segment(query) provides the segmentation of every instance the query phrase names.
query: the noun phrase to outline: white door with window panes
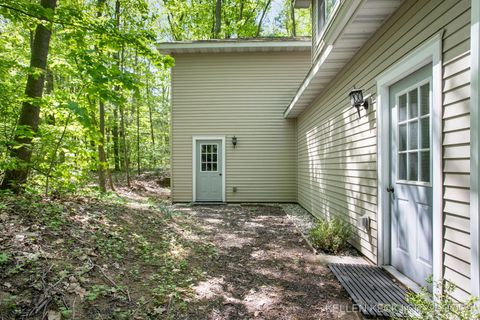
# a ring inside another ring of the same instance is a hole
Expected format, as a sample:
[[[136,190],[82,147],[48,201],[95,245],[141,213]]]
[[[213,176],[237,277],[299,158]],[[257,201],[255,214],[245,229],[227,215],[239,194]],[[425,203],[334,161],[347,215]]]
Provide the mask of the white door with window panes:
[[[215,202],[221,202],[223,193],[223,180],[222,173],[223,175],[222,160],[222,140],[196,140],[196,201]]]
[[[391,111],[390,115],[391,135],[390,141],[391,147],[391,170],[390,185],[387,190],[390,194],[391,204],[391,264],[399,271],[420,285],[427,285],[426,280],[432,273],[433,250],[432,245],[433,228],[432,223],[432,160],[431,147],[432,143],[431,126],[432,95],[431,74],[432,66],[429,64],[391,86],[389,91]]]

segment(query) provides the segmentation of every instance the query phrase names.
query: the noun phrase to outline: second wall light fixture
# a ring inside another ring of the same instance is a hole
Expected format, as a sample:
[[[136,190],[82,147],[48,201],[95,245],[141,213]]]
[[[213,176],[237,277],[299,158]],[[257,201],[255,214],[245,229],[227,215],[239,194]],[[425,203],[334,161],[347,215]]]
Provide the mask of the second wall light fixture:
[[[368,110],[368,103],[367,99],[364,99],[363,95],[363,91],[360,89],[356,89],[354,88],[349,94],[350,99],[352,107],[356,107],[359,117],[361,117],[360,111],[362,107],[366,110]]]

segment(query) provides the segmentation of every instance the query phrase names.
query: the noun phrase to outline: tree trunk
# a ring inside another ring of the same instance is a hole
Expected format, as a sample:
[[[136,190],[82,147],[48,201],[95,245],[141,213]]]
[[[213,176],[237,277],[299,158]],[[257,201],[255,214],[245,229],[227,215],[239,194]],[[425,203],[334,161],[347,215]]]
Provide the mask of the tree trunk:
[[[113,122],[112,133],[114,160],[114,170],[116,171],[120,171],[120,167],[119,148],[119,140],[118,119],[118,113],[117,106],[114,106],[113,115]]]
[[[42,96],[45,82],[45,76],[51,33],[51,31],[41,23],[36,26],[31,53],[31,58],[30,65],[31,69],[39,69],[43,72],[38,76],[31,74],[28,75],[25,94],[29,100],[23,102],[21,111],[17,126],[17,130],[14,139],[15,146],[19,146],[19,148],[13,148],[10,155],[17,159],[17,165],[15,169],[7,170],[0,189],[11,189],[17,192],[21,190],[23,185],[27,182],[28,168],[32,153],[32,143],[33,135],[38,131],[38,127],[40,108],[38,101]],[[54,10],[56,6],[56,0],[41,0],[41,6],[45,8]],[[25,131],[30,131],[32,134],[25,134]],[[42,20],[47,20],[43,16]]]
[[[243,18],[244,2],[244,0],[242,0],[240,1],[239,16],[238,21],[241,21]]]
[[[148,109],[149,113],[150,131],[152,146],[152,160],[154,168],[156,167],[155,147],[155,141],[153,123],[153,116],[152,107],[150,101],[150,93],[149,80],[147,76],[146,85],[146,96]]]
[[[125,175],[126,173],[127,186],[130,187],[130,183],[129,164],[128,153],[126,139],[125,117],[124,107],[120,107],[121,128],[122,137],[123,151],[124,165]]]
[[[292,30],[292,37],[296,37],[296,22],[295,15],[294,0],[291,0],[290,6],[291,8],[291,12]]]
[[[100,192],[105,193],[106,191],[106,157],[104,148],[105,140],[105,107],[103,101],[100,100],[99,105],[99,120],[100,140],[98,146],[98,170],[99,184]]]
[[[256,37],[259,37],[261,32],[263,21],[266,14],[269,8],[271,1],[272,0],[268,0],[265,6],[258,24],[258,27]]]
[[[106,167],[107,165],[105,151],[104,147],[105,143],[105,107],[104,103],[100,97],[99,104],[99,122],[100,140],[98,144],[98,170],[99,188],[101,193],[106,193]],[[102,12],[102,7],[105,1],[106,0],[98,0],[97,5],[98,3],[98,11],[97,16],[101,18]]]
[[[216,0],[215,13],[215,18],[214,31],[213,38],[218,39],[221,29],[221,12],[222,0]]]
[[[140,105],[137,100],[137,91],[134,91],[133,97],[132,101],[133,107],[136,111],[136,126],[137,158],[137,175],[140,175],[141,171],[140,154]],[[138,54],[136,50],[135,52],[134,69],[134,73],[138,72],[137,71],[138,58]]]

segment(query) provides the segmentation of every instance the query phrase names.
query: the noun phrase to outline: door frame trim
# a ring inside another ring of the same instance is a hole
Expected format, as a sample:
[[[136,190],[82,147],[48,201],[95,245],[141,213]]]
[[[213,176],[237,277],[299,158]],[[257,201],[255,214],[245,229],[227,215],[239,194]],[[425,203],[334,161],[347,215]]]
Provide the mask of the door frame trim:
[[[471,157],[470,164],[471,165],[470,172],[471,185],[470,194],[470,214],[471,254],[471,295],[480,296],[480,264],[479,260],[480,252],[480,197],[479,193],[480,187],[480,172],[479,155],[480,143],[479,138],[480,128],[480,112],[479,108],[480,98],[480,81],[479,77],[480,61],[480,5],[479,1],[471,0],[471,32],[470,36],[471,50],[471,69],[470,73],[471,81],[471,94],[470,115],[471,119],[470,138]]]
[[[441,280],[443,272],[442,254],[443,224],[443,197],[442,193],[443,183],[442,160],[442,42],[444,30],[443,30],[419,46],[409,54],[386,70],[376,78],[377,90],[377,100],[376,117],[378,122],[377,141],[377,174],[378,182],[377,186],[378,202],[378,233],[377,262],[378,266],[390,265],[390,233],[390,197],[386,190],[390,183],[390,166],[389,129],[390,125],[389,112],[389,87],[393,84],[426,65],[432,62],[432,112],[431,116],[432,126],[432,176],[433,200],[432,207],[433,231],[432,240],[433,260],[432,265],[433,281]]]
[[[221,140],[222,150],[222,172],[221,170],[222,176],[222,202],[225,202],[226,187],[225,182],[226,182],[225,153],[225,136],[211,135],[193,135],[192,138],[192,202],[196,202],[196,165],[197,159],[196,155],[197,149],[196,145],[198,140]]]

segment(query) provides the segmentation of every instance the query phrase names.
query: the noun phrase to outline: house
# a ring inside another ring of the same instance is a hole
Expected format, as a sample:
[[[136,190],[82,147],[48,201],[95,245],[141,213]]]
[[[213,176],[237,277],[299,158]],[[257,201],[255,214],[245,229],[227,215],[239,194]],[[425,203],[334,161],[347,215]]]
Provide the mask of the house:
[[[222,202],[296,202],[317,217],[336,216],[350,222],[355,230],[354,246],[367,258],[411,286],[424,285],[429,274],[435,280],[448,279],[457,286],[453,297],[462,301],[471,294],[478,296],[480,290],[479,249],[479,97],[480,3],[474,0],[448,1],[430,0],[296,0],[295,7],[311,7],[313,20],[311,45],[305,40],[236,40],[171,43],[162,44],[160,50],[173,56],[177,60],[172,72],[172,197],[175,202],[215,201]]]

